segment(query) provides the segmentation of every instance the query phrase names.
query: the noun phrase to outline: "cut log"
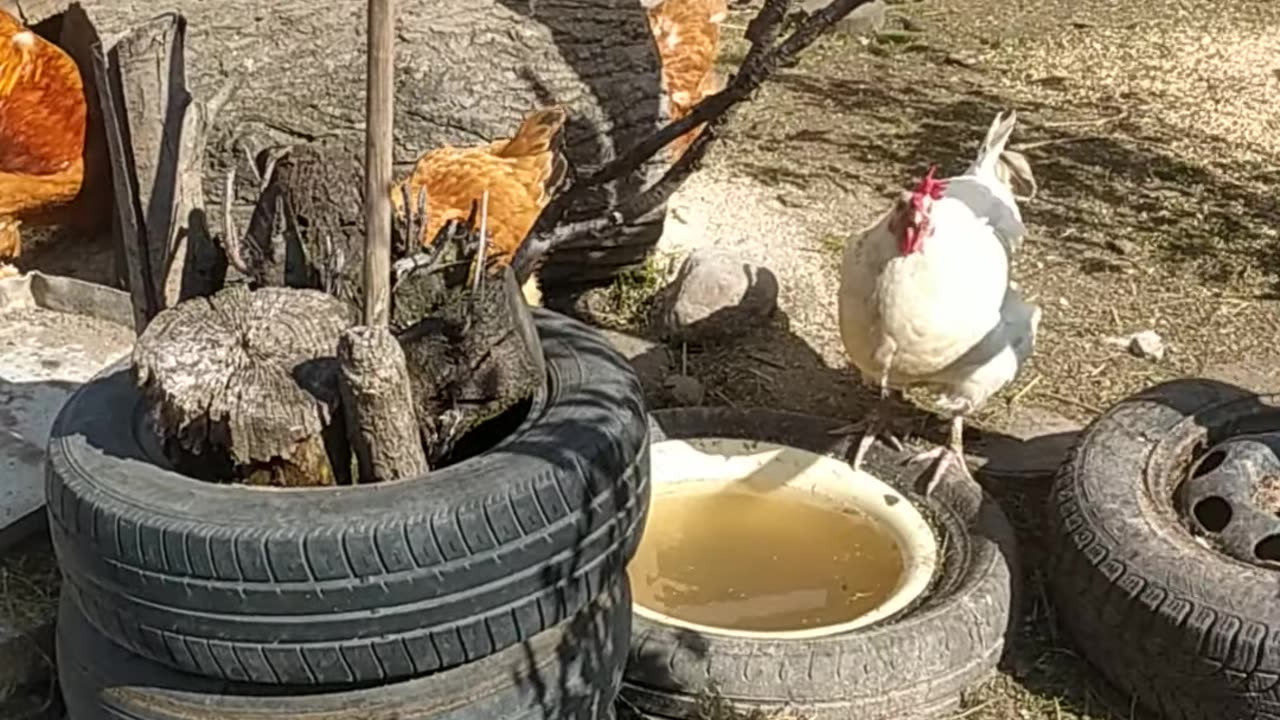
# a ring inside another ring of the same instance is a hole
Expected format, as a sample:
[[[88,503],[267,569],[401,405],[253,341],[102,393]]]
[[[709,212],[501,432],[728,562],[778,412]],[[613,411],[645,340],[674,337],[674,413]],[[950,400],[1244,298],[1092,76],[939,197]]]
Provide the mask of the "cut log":
[[[269,287],[253,292],[235,285],[208,298],[195,298],[158,314],[137,341],[133,355],[136,379],[171,459],[180,470],[202,479],[279,486],[315,486],[349,482],[350,464],[339,405],[337,346],[339,335],[356,320],[347,305],[322,292]]]
[[[338,357],[341,369],[340,389],[349,442],[357,461],[360,483],[395,480],[424,474],[428,468],[411,395],[410,381],[403,350],[385,326],[359,326],[348,329],[339,340]]]
[[[465,278],[467,264],[445,264],[437,270],[416,273],[401,281],[393,295],[392,326],[405,352],[417,417],[431,464],[437,464],[464,435],[528,399],[546,382],[545,362],[530,311],[509,267],[485,278],[478,290],[472,291],[458,276]]]
[[[263,284],[285,284],[292,287],[311,287],[324,290],[348,303],[359,312],[363,308],[362,282],[365,234],[362,143],[358,137],[331,137],[296,146],[278,162],[273,180],[259,205],[258,215],[266,215],[270,203],[279,216],[278,225],[280,232],[267,242],[255,232],[249,241],[271,257],[271,280]],[[279,193],[279,201],[271,196]]]

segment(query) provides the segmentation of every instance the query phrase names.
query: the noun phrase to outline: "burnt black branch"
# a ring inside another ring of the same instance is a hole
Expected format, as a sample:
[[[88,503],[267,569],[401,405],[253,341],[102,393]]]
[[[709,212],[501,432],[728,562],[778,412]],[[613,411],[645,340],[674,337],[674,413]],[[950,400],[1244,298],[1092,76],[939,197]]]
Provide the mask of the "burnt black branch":
[[[513,258],[511,264],[518,282],[524,283],[550,251],[561,242],[583,233],[599,233],[644,215],[665,203],[701,163],[715,140],[722,132],[736,106],[751,97],[779,68],[790,64],[820,36],[858,7],[873,0],[836,0],[806,18],[781,42],[777,40],[792,6],[792,0],[765,0],[764,5],[747,27],[746,36],[751,46],[744,60],[722,90],[701,100],[687,116],[667,124],[588,177],[573,184],[550,202]],[[704,123],[703,130],[680,158],[651,186],[625,200],[607,217],[572,223],[561,222],[566,210],[578,202],[592,189],[633,172],[673,141]]]

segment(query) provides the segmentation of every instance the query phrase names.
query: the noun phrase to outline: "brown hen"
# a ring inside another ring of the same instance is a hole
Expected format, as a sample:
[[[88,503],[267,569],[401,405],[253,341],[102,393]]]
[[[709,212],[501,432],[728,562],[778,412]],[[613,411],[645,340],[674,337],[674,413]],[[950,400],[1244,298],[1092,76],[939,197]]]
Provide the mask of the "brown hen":
[[[446,146],[431,150],[421,156],[407,180],[409,197],[416,198],[421,187],[426,189],[428,205],[421,244],[428,245],[448,221],[466,221],[486,189],[489,193],[487,219],[490,244],[488,254],[501,265],[509,262],[556,191],[567,178],[567,163],[560,148],[566,112],[558,106],[532,112],[526,117],[513,137],[470,148]],[[535,275],[526,282],[523,291],[530,304],[540,304],[541,294]],[[397,215],[404,215],[402,183],[391,190],[392,203]]]
[[[9,14],[0,9],[0,278],[17,271],[5,262],[19,256],[21,243],[20,224],[26,220],[45,222],[77,197],[83,182],[87,107],[82,80],[76,64],[64,51],[34,33]]]
[[[720,26],[727,14],[727,0],[643,0],[662,64],[663,83],[669,104],[669,115],[672,121],[685,117],[700,100],[722,89],[715,66],[720,44]],[[703,126],[699,126],[669,144],[673,160],[680,157],[701,131]]]

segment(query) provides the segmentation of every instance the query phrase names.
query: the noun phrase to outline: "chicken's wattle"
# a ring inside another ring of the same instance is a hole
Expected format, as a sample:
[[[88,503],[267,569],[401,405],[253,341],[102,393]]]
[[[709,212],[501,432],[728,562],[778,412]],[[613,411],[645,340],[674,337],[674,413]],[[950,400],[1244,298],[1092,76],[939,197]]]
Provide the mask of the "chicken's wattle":
[[[930,233],[932,229],[930,220],[927,212],[921,212],[914,207],[909,206],[904,210],[907,214],[903,221],[899,248],[902,255],[907,256],[915,253],[921,250],[924,240]]]
[[[899,221],[901,232],[899,248],[902,255],[909,255],[921,250],[924,241],[932,232],[932,224],[930,214],[933,202],[941,199],[946,187],[946,180],[935,179],[936,166],[931,165],[925,175],[911,193],[905,205],[901,210],[903,214]]]

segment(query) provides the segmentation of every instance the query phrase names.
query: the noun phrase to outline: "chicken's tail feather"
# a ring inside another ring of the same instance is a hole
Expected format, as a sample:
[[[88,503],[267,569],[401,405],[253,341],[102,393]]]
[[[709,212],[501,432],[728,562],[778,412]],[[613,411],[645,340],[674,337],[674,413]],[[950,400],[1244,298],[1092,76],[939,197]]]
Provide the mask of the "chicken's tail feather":
[[[543,193],[539,203],[544,204],[565,185],[568,179],[569,166],[564,151],[564,128],[567,118],[567,112],[560,106],[554,106],[529,113],[513,137],[494,147],[495,155],[508,158],[534,158],[540,163],[539,179]]]
[[[1007,115],[1002,112],[997,114],[978,150],[976,157],[967,174],[973,174],[994,173],[1000,157],[1005,150],[1016,124],[1017,118],[1016,110],[1010,110]]]
[[[513,137],[506,141],[496,152],[498,156],[513,158],[531,156],[550,151],[555,150],[567,118],[565,110],[561,107],[555,106],[530,112],[525,118]]]

